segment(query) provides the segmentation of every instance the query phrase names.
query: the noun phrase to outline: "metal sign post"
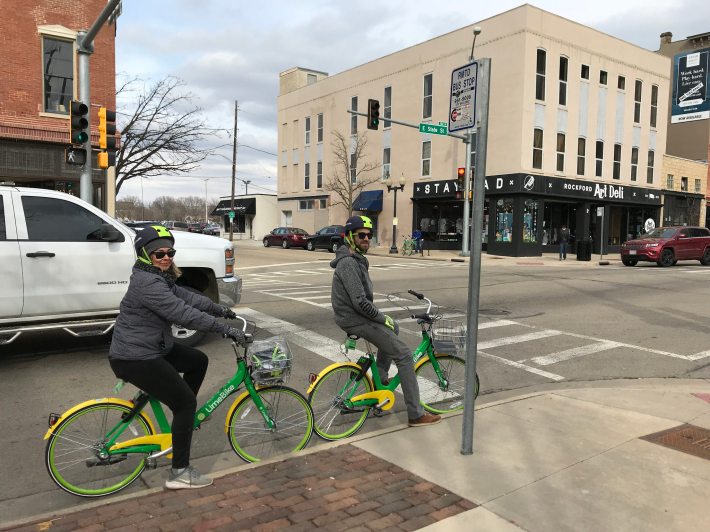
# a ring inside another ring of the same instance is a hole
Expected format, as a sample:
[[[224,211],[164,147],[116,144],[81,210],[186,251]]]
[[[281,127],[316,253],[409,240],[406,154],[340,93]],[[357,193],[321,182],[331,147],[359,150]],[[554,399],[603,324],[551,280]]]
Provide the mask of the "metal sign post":
[[[601,226],[600,249],[600,258],[599,260],[600,264],[603,260],[604,248],[604,219],[605,207],[597,207],[597,216],[601,216]]]
[[[474,180],[472,224],[471,252],[469,267],[469,294],[467,312],[467,331],[464,404],[461,453],[465,455],[473,454],[473,438],[475,397],[474,393],[476,369],[481,268],[481,257],[484,205],[487,146],[488,115],[491,62],[490,58],[478,59],[476,108],[475,112],[477,119],[476,172],[479,178]],[[470,148],[467,155],[467,168],[470,167]],[[468,226],[468,220],[465,220],[464,227]],[[464,206],[468,204],[467,196]]]

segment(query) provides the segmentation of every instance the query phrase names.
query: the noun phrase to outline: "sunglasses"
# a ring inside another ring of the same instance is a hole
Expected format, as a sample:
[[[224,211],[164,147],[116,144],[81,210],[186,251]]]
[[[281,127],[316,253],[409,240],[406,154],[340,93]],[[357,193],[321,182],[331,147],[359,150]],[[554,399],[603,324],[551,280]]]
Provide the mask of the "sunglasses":
[[[151,254],[154,256],[158,259],[163,259],[166,255],[170,258],[174,257],[176,253],[176,249],[171,249],[166,252],[164,251],[156,251]]]
[[[356,233],[359,239],[363,240],[367,238],[367,239],[371,239],[372,238],[372,234],[371,233],[359,232],[357,233]]]

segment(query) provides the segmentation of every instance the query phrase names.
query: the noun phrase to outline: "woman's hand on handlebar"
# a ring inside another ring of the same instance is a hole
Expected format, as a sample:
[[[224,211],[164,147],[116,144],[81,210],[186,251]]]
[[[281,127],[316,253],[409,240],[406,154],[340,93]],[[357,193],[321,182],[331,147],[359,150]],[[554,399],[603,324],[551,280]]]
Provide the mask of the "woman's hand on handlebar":
[[[223,338],[229,338],[234,341],[238,345],[244,345],[247,341],[247,336],[251,337],[251,335],[246,335],[243,331],[232,327],[229,327],[228,331],[223,334]]]

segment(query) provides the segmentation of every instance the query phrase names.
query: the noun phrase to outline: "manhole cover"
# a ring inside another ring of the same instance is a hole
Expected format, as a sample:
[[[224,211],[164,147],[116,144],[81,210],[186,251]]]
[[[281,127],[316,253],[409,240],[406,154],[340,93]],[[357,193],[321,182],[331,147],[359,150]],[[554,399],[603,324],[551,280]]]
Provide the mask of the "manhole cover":
[[[710,430],[687,424],[656,433],[644,436],[641,439],[690,454],[705,459],[710,459]]]
[[[494,309],[490,308],[488,309],[479,309],[479,314],[488,315],[509,315],[510,311],[509,310],[501,309]]]

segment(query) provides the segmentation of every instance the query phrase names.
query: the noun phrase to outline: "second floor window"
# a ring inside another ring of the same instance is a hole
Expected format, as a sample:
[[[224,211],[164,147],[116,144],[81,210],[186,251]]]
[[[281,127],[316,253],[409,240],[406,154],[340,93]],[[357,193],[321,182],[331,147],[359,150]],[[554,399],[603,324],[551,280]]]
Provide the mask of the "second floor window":
[[[687,192],[688,190],[688,177],[681,177],[681,191]]]
[[[306,190],[310,189],[310,163],[304,163],[304,189]]]
[[[621,163],[622,149],[621,144],[615,144],[614,147],[613,173],[613,179],[620,179],[620,167]]]
[[[651,92],[651,99],[650,122],[650,127],[655,128],[657,124],[657,118],[658,96],[658,85],[652,85]]]
[[[559,105],[566,106],[567,102],[567,90],[568,68],[568,57],[560,57],[559,74],[559,99],[558,101]]]
[[[310,117],[305,117],[304,121],[305,127],[305,135],[304,142],[305,146],[310,144],[311,130],[311,122]]]
[[[386,118],[391,118],[392,114],[392,87],[385,87],[384,92],[384,107],[383,112],[384,122],[383,127],[386,129],[391,127],[391,122],[387,121]]]
[[[317,115],[317,142],[323,142],[323,114],[321,113]]]
[[[701,191],[701,179],[696,179],[694,180],[695,186],[695,190],[694,188],[695,193],[700,193]]]
[[[73,97],[73,43],[48,37],[43,37],[43,83],[44,112],[62,114],[69,114],[69,103]]]
[[[433,74],[428,74],[424,76],[423,85],[423,111],[422,115],[423,119],[428,119],[432,117],[433,97]]]
[[[673,190],[674,186],[674,177],[672,174],[668,174],[667,177],[667,183],[666,188],[669,190]]]
[[[579,137],[578,140],[577,168],[577,175],[584,175],[585,171],[586,146],[586,139],[582,137]]]
[[[431,175],[431,141],[423,141],[422,144],[422,153],[421,174],[423,177],[427,177]]]
[[[638,147],[632,147],[631,158],[631,181],[637,181],[638,157],[639,151]]]
[[[534,128],[533,151],[533,157],[532,164],[533,168],[538,169],[542,169],[543,155],[543,130],[538,128]]]
[[[595,172],[595,177],[601,177],[602,175],[603,167],[603,163],[604,141],[596,141],[596,149]]]
[[[648,153],[647,176],[647,184],[653,184],[653,179],[655,159],[655,154],[654,150],[649,150]]]
[[[351,124],[350,131],[351,135],[357,135],[357,115],[353,114],[351,116]],[[354,112],[358,110],[358,97],[351,97],[351,108]]]
[[[535,96],[536,100],[545,101],[545,84],[546,62],[546,51],[538,48],[536,58],[536,83]]]
[[[642,87],[643,85],[641,80],[635,80],[634,103],[634,123],[636,124],[640,123],[641,111]]]
[[[564,172],[565,146],[565,133],[557,133],[557,146],[556,169],[559,172]]]

